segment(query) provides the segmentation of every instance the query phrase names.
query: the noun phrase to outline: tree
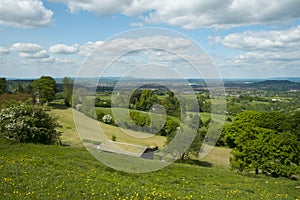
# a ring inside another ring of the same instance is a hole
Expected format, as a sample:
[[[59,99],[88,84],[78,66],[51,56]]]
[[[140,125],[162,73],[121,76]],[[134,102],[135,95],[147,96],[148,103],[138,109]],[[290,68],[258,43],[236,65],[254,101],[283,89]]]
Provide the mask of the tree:
[[[114,135],[112,135],[111,140],[115,142],[117,139],[118,138]]]
[[[167,92],[168,96],[163,99],[161,103],[162,105],[165,109],[167,114],[173,116],[180,117],[181,113],[181,109],[180,104],[178,99],[172,91],[169,91]]]
[[[294,134],[289,130],[292,130],[286,122],[289,118],[285,114],[277,112],[264,113],[264,112],[247,111],[237,115],[232,124],[226,126],[225,131],[227,143],[234,148],[232,152],[231,163],[231,168],[241,171],[255,171],[257,174],[260,171],[269,173],[275,176],[291,177],[295,174],[300,173],[300,156],[299,158],[300,150],[300,144],[295,132]]]
[[[139,110],[145,111],[149,111],[149,110],[154,104],[158,102],[158,100],[156,96],[152,91],[148,90],[144,90],[142,91],[137,103],[136,104],[136,109]],[[137,98],[134,95],[133,99]]]
[[[70,106],[72,101],[72,95],[74,83],[75,82],[68,77],[64,77],[63,82],[62,80],[63,89],[63,93],[64,103],[66,106]]]
[[[2,94],[6,92],[7,84],[6,83],[6,79],[4,78],[0,78],[0,94]]]
[[[227,125],[224,129],[226,141],[230,148],[233,148],[237,146],[236,141],[237,137],[240,133],[240,132],[244,131],[245,128],[249,126],[257,126],[257,124],[260,119],[261,118],[260,113],[253,111],[246,111],[237,115],[232,124]]]
[[[198,157],[200,152],[201,152],[201,148],[206,132],[207,134],[207,129],[203,127],[203,128],[198,129],[198,130],[191,144],[185,152],[180,156],[180,160],[182,160],[196,158]]]
[[[43,103],[50,102],[55,99],[55,95],[57,91],[56,84],[55,80],[52,77],[48,76],[43,76],[38,79],[34,80],[33,85],[33,95],[36,101],[43,104]]]
[[[168,117],[167,116],[166,122],[163,128],[163,129],[160,130],[159,134],[163,136],[167,136],[167,140],[169,141],[172,140],[175,135],[176,135],[177,127],[179,127],[179,124],[177,123],[172,119]]]
[[[56,118],[48,114],[48,107],[37,105],[31,105],[23,102],[19,103],[6,104],[0,111],[0,135],[5,138],[11,140],[24,143],[33,143],[50,144],[54,144],[59,141],[60,133],[56,129],[59,125]]]

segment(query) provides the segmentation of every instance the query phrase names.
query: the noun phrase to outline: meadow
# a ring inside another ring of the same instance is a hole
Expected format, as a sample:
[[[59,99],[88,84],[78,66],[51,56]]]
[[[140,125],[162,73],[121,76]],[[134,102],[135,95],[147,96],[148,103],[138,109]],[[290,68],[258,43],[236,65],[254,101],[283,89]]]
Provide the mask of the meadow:
[[[121,199],[191,199],[300,199],[300,182],[282,178],[273,178],[268,176],[234,172],[228,170],[229,148],[216,148],[206,157],[202,160],[195,161],[190,164],[175,163],[156,172],[137,174],[127,173],[114,170],[102,164],[91,155],[82,145],[73,122],[71,109],[54,109],[53,112],[59,115],[59,121],[63,129],[62,142],[71,145],[66,147],[52,145],[20,144],[0,139],[0,191],[3,199]],[[112,153],[111,160],[115,157]],[[121,138],[116,131],[117,137]]]
[[[299,182],[281,178],[274,179],[263,175],[241,174],[223,169],[175,163],[161,170],[155,172],[140,174],[132,174],[116,171],[103,165],[93,157],[83,148],[78,148],[29,144],[16,144],[1,140],[0,173],[0,189],[3,199],[150,199],[265,199],[299,199]]]

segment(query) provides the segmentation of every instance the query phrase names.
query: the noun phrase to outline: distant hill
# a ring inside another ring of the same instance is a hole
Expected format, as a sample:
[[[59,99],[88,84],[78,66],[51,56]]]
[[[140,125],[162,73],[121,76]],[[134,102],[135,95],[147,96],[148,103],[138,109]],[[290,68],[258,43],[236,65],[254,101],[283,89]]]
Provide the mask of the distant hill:
[[[287,80],[264,80],[266,81],[256,82],[252,83],[248,85],[248,87],[252,87],[261,89],[270,90],[300,90],[300,83],[296,82],[294,82]]]
[[[300,82],[300,77],[275,77],[273,78],[268,79],[271,80],[286,80],[294,82]]]

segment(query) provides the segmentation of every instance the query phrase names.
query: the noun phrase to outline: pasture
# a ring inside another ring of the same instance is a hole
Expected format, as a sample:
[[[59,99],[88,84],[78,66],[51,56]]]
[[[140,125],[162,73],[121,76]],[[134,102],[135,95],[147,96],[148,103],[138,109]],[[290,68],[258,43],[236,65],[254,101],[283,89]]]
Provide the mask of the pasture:
[[[71,146],[65,147],[52,145],[20,144],[0,139],[0,191],[3,199],[121,199],[150,199],[208,199],[281,199],[300,199],[300,182],[282,178],[272,178],[268,176],[233,172],[229,170],[229,163],[230,149],[222,147],[216,147],[204,158],[200,160],[194,160],[191,164],[175,163],[158,171],[147,173],[137,173],[133,174],[117,171],[106,166],[97,160],[82,146],[82,142],[77,134],[73,119],[72,109],[56,109],[51,112],[59,116],[59,122],[63,126],[59,129],[64,132],[61,138],[63,143]],[[112,134],[116,135],[118,141],[141,145],[147,145],[155,142],[162,147],[165,141],[165,137],[153,136],[152,141],[143,141],[130,139],[126,134],[119,132],[117,127],[101,124],[109,140]],[[114,162],[118,156],[113,154],[107,154],[106,158]],[[152,160],[143,162],[151,164]]]
[[[116,171],[103,165],[93,157],[83,148],[78,148],[55,146],[28,144],[17,144],[0,139],[0,191],[2,199],[112,199],[130,199],[134,200],[139,199],[208,199],[294,199],[299,199],[299,181],[293,181],[283,178],[272,178],[264,175],[242,174],[212,167],[206,167],[199,165],[191,165],[175,163],[167,167],[155,172],[139,174],[133,174]]]

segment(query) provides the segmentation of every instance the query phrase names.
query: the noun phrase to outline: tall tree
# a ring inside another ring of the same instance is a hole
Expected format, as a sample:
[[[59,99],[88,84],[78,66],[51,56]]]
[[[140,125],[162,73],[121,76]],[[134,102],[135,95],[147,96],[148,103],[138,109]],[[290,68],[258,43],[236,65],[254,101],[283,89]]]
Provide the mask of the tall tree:
[[[156,103],[158,102],[157,96],[155,95],[153,91],[149,90],[143,90],[140,95],[138,103],[136,104],[136,108],[137,110],[148,111],[151,107],[152,106]]]
[[[6,91],[7,84],[6,83],[6,79],[4,78],[0,78],[0,94],[7,92]]]
[[[232,124],[226,126],[225,131],[228,144],[234,148],[232,152],[233,157],[231,157],[231,167],[240,171],[250,171],[255,170],[256,174],[260,170],[263,172],[267,172],[275,176],[281,176],[290,177],[296,174],[300,173],[300,159],[299,155],[300,151],[300,144],[297,138],[296,134],[290,126],[291,123],[287,123],[289,117],[282,113],[276,112],[264,112],[246,111],[238,115]],[[295,121],[299,124],[300,122],[294,117]]]
[[[50,102],[55,99],[55,95],[57,91],[56,84],[55,80],[52,77],[48,76],[43,76],[38,79],[34,80],[33,85],[33,95],[36,101],[43,104],[43,103]]]
[[[71,78],[67,77],[64,77],[63,81],[62,82],[63,88],[63,92],[64,104],[68,106],[70,106],[72,102],[72,97],[74,82]]]

